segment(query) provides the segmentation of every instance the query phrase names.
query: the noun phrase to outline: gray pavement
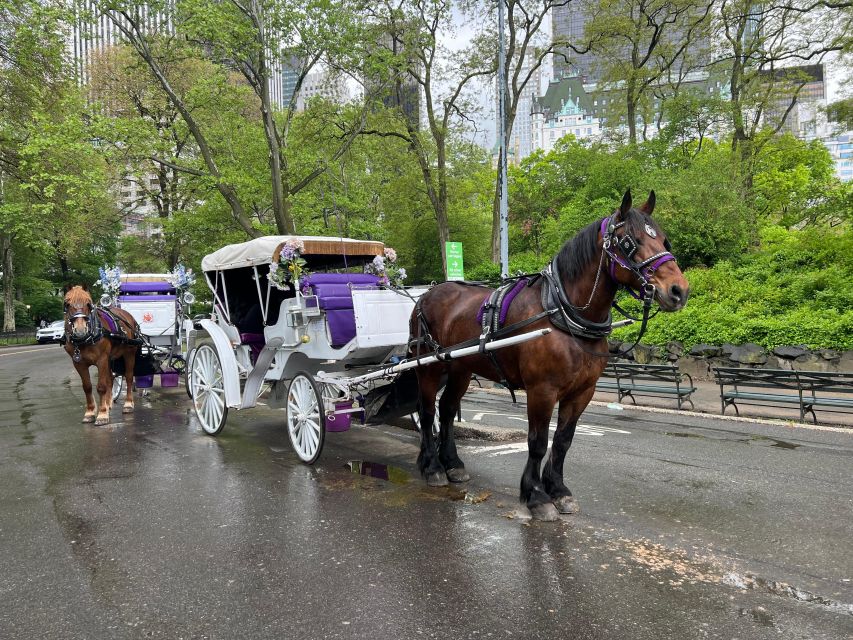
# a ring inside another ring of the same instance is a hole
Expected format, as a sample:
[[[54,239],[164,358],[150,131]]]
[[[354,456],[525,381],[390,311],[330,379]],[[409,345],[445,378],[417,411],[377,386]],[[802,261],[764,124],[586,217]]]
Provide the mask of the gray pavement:
[[[466,486],[435,490],[425,487],[415,472],[416,434],[392,426],[355,427],[347,433],[330,434],[318,465],[301,466],[289,448],[281,413],[264,408],[232,413],[220,438],[202,435],[182,389],[153,389],[130,417],[114,412],[109,428],[80,424],[83,396],[67,355],[55,347],[0,351],[0,632],[0,638],[484,638],[822,638],[837,640],[853,637],[853,559],[848,549],[853,529],[853,443],[849,430],[720,420],[706,416],[590,407],[569,455],[565,477],[581,503],[581,513],[550,524],[531,522],[515,499],[525,454],[523,441],[460,441],[460,449],[473,478]],[[462,413],[467,426],[487,421],[508,432],[525,428],[523,410],[497,395],[471,394]],[[385,479],[352,473],[351,468],[370,470]]]

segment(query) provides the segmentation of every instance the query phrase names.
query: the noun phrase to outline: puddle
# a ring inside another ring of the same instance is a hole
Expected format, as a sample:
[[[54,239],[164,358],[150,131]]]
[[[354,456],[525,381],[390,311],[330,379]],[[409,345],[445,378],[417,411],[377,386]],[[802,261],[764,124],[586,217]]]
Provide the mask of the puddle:
[[[664,432],[664,435],[672,436],[676,437],[693,438],[697,438],[704,439],[705,437],[701,435],[692,433],[682,432]]]
[[[804,590],[784,582],[770,580],[748,574],[741,575],[734,573],[729,573],[723,577],[723,582],[740,589],[761,591],[807,603],[820,605],[837,612],[853,615],[853,605],[839,602]]]
[[[407,484],[411,481],[411,477],[409,473],[401,468],[389,465],[366,461],[350,461],[346,465],[352,473],[359,475],[385,480],[397,484]]]
[[[757,436],[752,436],[745,442],[751,442],[755,441],[762,442],[773,442],[770,446],[790,450],[798,449],[802,445],[799,445],[766,436],[756,435]]]

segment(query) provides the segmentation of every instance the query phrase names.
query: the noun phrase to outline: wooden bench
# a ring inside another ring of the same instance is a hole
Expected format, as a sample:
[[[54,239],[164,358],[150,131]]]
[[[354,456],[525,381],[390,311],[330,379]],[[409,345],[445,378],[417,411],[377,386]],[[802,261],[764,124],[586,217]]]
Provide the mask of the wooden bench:
[[[693,403],[689,396],[696,390],[690,375],[680,372],[675,365],[659,365],[610,362],[596,385],[597,390],[608,391],[616,391],[620,403],[624,397],[630,397],[636,405],[635,394],[659,397],[674,397],[680,410],[684,402],[689,402],[692,409]]]
[[[805,420],[805,414],[810,413],[816,424],[815,407],[826,407],[829,411],[844,412],[853,411],[853,373],[835,373],[795,371],[776,369],[755,369],[731,367],[714,367],[715,378],[720,387],[721,404],[723,414],[728,406],[733,406],[739,415],[737,403],[751,405],[769,406],[784,405],[796,405],[799,410],[801,422]]]

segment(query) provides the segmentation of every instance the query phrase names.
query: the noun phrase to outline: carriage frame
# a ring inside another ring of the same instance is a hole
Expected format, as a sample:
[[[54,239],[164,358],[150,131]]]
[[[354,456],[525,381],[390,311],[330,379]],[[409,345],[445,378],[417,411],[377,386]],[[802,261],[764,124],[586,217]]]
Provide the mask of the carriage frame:
[[[224,428],[229,411],[255,407],[263,390],[270,389],[265,404],[285,410],[285,421],[292,447],[303,462],[310,464],[319,458],[327,431],[347,431],[354,417],[366,423],[417,411],[417,383],[413,368],[432,362],[471,355],[480,349],[446,350],[443,354],[405,360],[409,336],[409,321],[416,301],[429,287],[391,287],[381,276],[365,273],[363,269],[386,249],[381,242],[325,237],[268,236],[221,248],[203,259],[202,272],[213,297],[211,312],[187,331],[187,387],[199,425],[208,435],[217,435]],[[285,242],[300,240],[308,275],[295,275],[284,289],[276,287],[268,276]],[[547,329],[530,332],[488,345],[491,350],[544,335]]]

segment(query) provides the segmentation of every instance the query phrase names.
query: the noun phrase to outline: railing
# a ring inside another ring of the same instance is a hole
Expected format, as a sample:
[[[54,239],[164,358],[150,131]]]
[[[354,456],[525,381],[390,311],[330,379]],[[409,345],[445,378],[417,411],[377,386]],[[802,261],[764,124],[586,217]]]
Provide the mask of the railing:
[[[0,345],[32,344],[36,342],[35,334],[36,328],[24,329],[12,332],[0,332]]]

